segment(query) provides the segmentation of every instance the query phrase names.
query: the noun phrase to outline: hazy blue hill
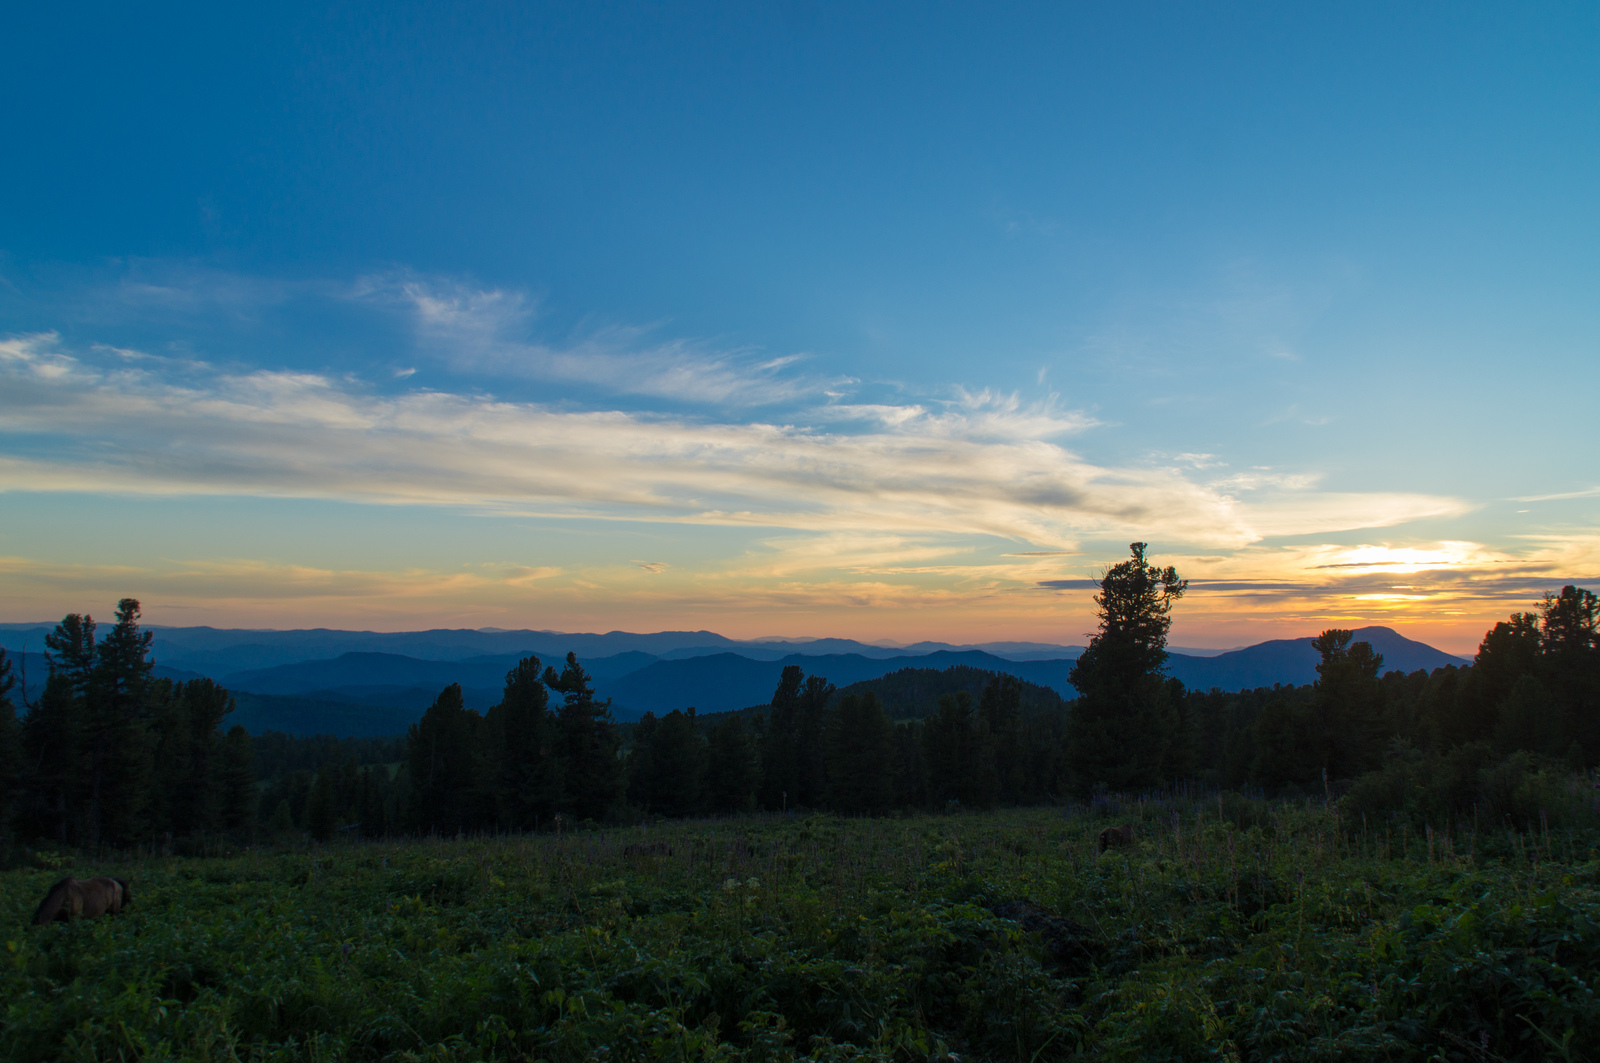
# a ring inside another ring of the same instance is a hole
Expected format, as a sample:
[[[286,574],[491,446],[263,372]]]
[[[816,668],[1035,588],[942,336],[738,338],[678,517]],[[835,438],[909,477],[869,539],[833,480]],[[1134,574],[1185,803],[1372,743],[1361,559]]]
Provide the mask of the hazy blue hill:
[[[887,658],[906,655],[906,650],[874,646],[848,639],[818,639],[804,642],[738,642],[731,645],[682,647],[662,654],[662,659],[679,660],[733,652],[748,659],[762,661],[777,661],[793,656],[813,657],[846,654],[854,654],[871,658]]]
[[[883,659],[939,652],[983,651],[1010,660],[1071,659],[1082,647],[1014,642],[961,645],[926,641],[904,648],[880,646],[843,638],[735,640],[708,631],[573,633],[525,630],[436,629],[412,632],[382,632],[317,629],[272,630],[150,626],[155,635],[154,656],[168,666],[205,675],[219,676],[353,653],[385,653],[427,660],[452,661],[484,656],[536,654],[542,658],[560,658],[571,650],[584,660],[633,652],[674,659],[734,652],[754,660],[778,660],[791,655],[815,656],[847,654]],[[51,623],[0,624],[0,645],[10,650],[42,648],[44,635],[54,627]]]
[[[1320,655],[1312,646],[1312,637],[1291,640],[1273,640],[1243,649],[1208,657],[1192,657],[1174,653],[1169,656],[1168,671],[1191,688],[1208,689],[1215,686],[1227,690],[1249,689],[1277,684],[1300,685],[1315,682]],[[1387,627],[1374,626],[1356,630],[1352,641],[1368,641],[1384,658],[1384,671],[1397,670],[1409,673],[1418,669],[1430,670],[1448,665],[1461,665],[1468,662],[1422,643],[1408,639]]]
[[[790,655],[776,660],[756,661],[737,652],[674,660],[660,660],[608,684],[596,684],[600,692],[636,713],[669,711],[693,706],[705,713],[724,712],[768,702],[784,666],[795,663],[809,674],[823,675],[840,687],[878,678],[903,668],[943,670],[956,664],[1013,675],[1070,699],[1077,694],[1067,680],[1074,660],[1061,658],[1018,662],[977,650],[947,651],[873,659],[860,654]],[[1169,656],[1169,672],[1191,688],[1235,690],[1277,684],[1301,685],[1315,681],[1319,655],[1309,639],[1277,640],[1211,657]],[[1465,663],[1460,659],[1380,626],[1358,630],[1355,641],[1369,641],[1385,658],[1385,670],[1411,671]]]
[[[243,725],[252,735],[271,730],[293,735],[330,734],[340,738],[385,736],[403,734],[421,715],[426,706],[419,708],[359,704],[346,701],[328,701],[310,697],[263,695],[234,691],[235,711],[224,720],[223,726]]]
[[[981,651],[941,651],[932,654],[875,659],[856,654],[810,655],[793,654],[774,661],[755,661],[739,654],[729,653],[678,660],[660,660],[609,684],[597,684],[598,692],[635,713],[650,711],[658,714],[691,706],[708,713],[730,711],[769,702],[785,665],[798,665],[808,674],[822,675],[838,686],[870,680],[907,667],[942,670],[955,664],[1004,673],[1066,693],[1072,689],[1065,683],[1071,661],[1011,662]]]
[[[309,660],[229,674],[221,680],[227,688],[259,694],[290,695],[342,687],[394,685],[407,687],[421,685],[442,688],[453,682],[469,681],[460,662],[422,660],[399,654],[364,652],[347,652],[331,659]]]
[[[753,660],[776,661],[792,656],[820,657],[825,656],[856,655],[871,659],[886,660],[944,652],[982,652],[1011,661],[1025,661],[1075,659],[1082,651],[1082,647],[1047,644],[1009,642],[963,645],[924,641],[904,647],[879,646],[848,639],[824,638],[804,641],[783,641],[741,642],[729,647],[687,647],[662,654],[663,659],[684,659],[730,651]]]
[[[506,675],[527,653],[482,656],[456,660],[426,660],[398,654],[353,652],[329,659],[303,661],[263,669],[232,673],[221,680],[226,687],[261,694],[287,695],[357,688],[422,688],[430,691],[429,700],[450,683],[459,683],[464,687],[500,691]],[[580,661],[597,682],[628,674],[656,660],[652,655],[637,651]],[[542,662],[559,667],[562,661],[555,654],[541,655]]]
[[[706,714],[768,703],[784,666],[793,663],[844,688],[906,669],[938,673],[956,667],[1011,674],[1068,699],[1076,695],[1066,678],[1081,648],[1001,641],[970,648],[926,641],[900,650],[845,639],[734,641],[709,632],[566,634],[552,632],[455,630],[385,633],[314,629],[282,632],[201,628],[155,628],[156,675],[182,681],[209,674],[242,698],[236,719],[253,731],[276,729],[292,733],[393,734],[414,722],[447,684],[461,683],[469,706],[481,711],[498,701],[506,672],[530,652],[557,667],[570,649],[593,677],[598,694],[615,698],[614,715],[621,721],[693,706]],[[1318,657],[1309,638],[1273,641],[1214,655],[1170,654],[1168,671],[1193,689],[1231,689],[1314,682]],[[1385,670],[1413,671],[1466,662],[1384,627],[1368,627],[1355,633],[1385,656]],[[48,672],[38,651],[50,624],[2,624],[0,643],[14,652],[26,644],[30,695],[36,697]]]
[[[1045,644],[1026,642],[999,642],[963,645],[955,645],[925,641],[912,644],[897,652],[904,655],[949,651],[977,650],[1014,662],[1070,659],[1075,660],[1082,652],[1085,647],[1073,645]]]

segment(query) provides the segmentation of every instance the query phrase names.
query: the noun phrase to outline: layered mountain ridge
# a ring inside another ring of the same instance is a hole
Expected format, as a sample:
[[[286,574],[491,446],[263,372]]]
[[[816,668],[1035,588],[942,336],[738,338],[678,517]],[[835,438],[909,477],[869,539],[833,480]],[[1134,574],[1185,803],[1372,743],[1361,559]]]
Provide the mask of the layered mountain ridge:
[[[904,647],[873,645],[848,639],[732,640],[708,631],[598,634],[456,629],[393,633],[331,630],[270,631],[156,627],[153,649],[158,675],[184,680],[208,675],[235,693],[238,704],[233,720],[252,730],[371,735],[397,733],[416,720],[445,685],[461,683],[468,706],[482,710],[498,701],[507,671],[529,654],[558,667],[568,651],[576,653],[600,696],[613,699],[613,712],[621,721],[692,706],[705,713],[735,710],[767,702],[784,667],[794,665],[843,687],[909,668],[943,669],[960,666],[1013,675],[1069,698],[1076,695],[1067,678],[1082,647],[1010,642],[963,646],[926,642]],[[1230,690],[1314,682],[1319,656],[1308,637],[1272,641],[1206,656],[1172,651],[1167,672],[1192,688]],[[1465,661],[1383,627],[1367,627],[1354,633],[1385,657],[1385,670],[1428,670]],[[42,684],[45,667],[37,655],[49,624],[0,624],[0,646],[23,653],[32,678]]]

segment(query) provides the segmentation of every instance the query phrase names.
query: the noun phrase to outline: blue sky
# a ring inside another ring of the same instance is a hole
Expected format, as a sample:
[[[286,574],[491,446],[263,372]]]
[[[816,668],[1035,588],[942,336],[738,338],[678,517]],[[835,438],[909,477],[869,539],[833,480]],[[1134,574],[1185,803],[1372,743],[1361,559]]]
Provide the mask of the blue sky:
[[[1177,620],[1180,642],[1220,645],[1375,621],[1468,650],[1488,623],[1564,582],[1600,576],[1596,418],[1600,325],[1600,12],[1588,5],[1075,5],[379,6],[268,9],[44,7],[4,13],[0,242],[0,612],[29,621],[139,595],[154,622],[382,627],[712,628],[730,634],[1079,641],[1092,622],[1084,583],[1141,538],[1197,581]]]

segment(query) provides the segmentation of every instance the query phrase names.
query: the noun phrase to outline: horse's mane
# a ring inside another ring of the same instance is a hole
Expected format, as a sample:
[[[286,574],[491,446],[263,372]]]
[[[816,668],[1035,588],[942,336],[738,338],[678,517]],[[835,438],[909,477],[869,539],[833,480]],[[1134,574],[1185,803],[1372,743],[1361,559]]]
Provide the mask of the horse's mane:
[[[43,925],[52,921],[56,916],[69,895],[69,886],[75,880],[69,875],[52,886],[36,911],[32,921],[34,925]]]

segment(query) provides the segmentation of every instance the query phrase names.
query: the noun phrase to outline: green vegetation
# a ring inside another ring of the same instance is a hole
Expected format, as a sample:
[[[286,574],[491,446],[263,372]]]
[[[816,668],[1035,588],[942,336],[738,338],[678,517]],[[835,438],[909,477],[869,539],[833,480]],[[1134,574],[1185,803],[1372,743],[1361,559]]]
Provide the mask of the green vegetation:
[[[123,917],[28,929],[27,913],[62,867],[1,873],[0,1057],[11,1059],[507,1060],[660,1059],[995,1059],[1583,1059],[1600,1039],[1600,1009],[1589,983],[1600,960],[1600,869],[1590,797],[1569,780],[1551,814],[1583,825],[1518,832],[1501,829],[1356,830],[1333,807],[1210,796],[934,817],[859,819],[766,816],[518,837],[317,846],[213,858],[150,858],[95,865],[133,881],[137,901]],[[1127,820],[1138,826],[1133,849],[1096,854],[1097,830]]]
[[[223,729],[232,701],[215,683],[154,681],[134,600],[100,641],[90,617],[69,615],[49,638],[50,679],[19,720],[8,663],[0,654],[0,829],[10,831],[13,870],[0,871],[0,1057],[23,1059],[495,1060],[564,1059],[1318,1059],[1519,1060],[1588,1058],[1600,1037],[1600,1009],[1590,984],[1600,961],[1600,809],[1589,771],[1600,757],[1600,610],[1592,593],[1570,587],[1488,632],[1473,667],[1401,676],[1347,631],[1325,630],[1316,685],[1232,693],[1187,691],[1161,673],[1169,611],[1185,585],[1135,548],[1101,583],[1102,628],[1075,673],[1080,699],[1053,703],[1010,676],[904,675],[843,690],[788,667],[766,711],[707,719],[676,711],[620,729],[573,654],[558,671],[528,657],[509,672],[502,702],[480,715],[450,686],[403,739],[298,739]],[[134,883],[133,909],[120,917],[26,929],[29,910],[63,871],[118,874]],[[1137,826],[1134,846],[1099,855],[1098,831],[1126,821]]]

